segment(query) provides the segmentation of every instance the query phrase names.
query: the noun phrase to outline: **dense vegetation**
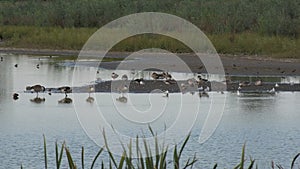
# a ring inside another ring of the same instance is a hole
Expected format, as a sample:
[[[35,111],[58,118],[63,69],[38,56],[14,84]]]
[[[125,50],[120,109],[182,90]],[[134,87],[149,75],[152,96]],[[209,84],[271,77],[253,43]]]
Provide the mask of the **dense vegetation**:
[[[190,21],[208,33],[218,33],[231,32],[237,33],[247,31],[252,31],[272,35],[287,35],[293,37],[298,37],[300,32],[300,0],[294,0],[225,0],[221,1],[217,0],[154,0],[150,1],[146,0],[91,0],[87,1],[83,0],[49,0],[45,1],[37,0],[29,0],[25,1],[17,0],[0,2],[0,24],[5,25],[23,25],[46,26],[75,27],[99,27],[109,22],[122,16],[138,12],[153,11],[163,12],[177,15]]]
[[[0,2],[0,46],[9,47],[43,48],[62,49],[73,49],[80,50],[82,46],[89,37],[96,29],[109,22],[122,16],[138,12],[156,11],[173,14],[186,19],[200,28],[208,35],[219,53],[240,54],[256,54],[274,56],[300,58],[299,42],[300,28],[300,0],[225,0],[221,1],[217,0],[154,0],[150,1],[146,0],[88,0],[67,0],[63,1],[59,0],[9,0]],[[118,45],[114,50],[121,51],[133,51],[137,49],[155,46],[177,52],[186,52],[187,50],[180,44],[172,43],[164,37],[159,38],[155,37],[156,44],[149,44],[149,37],[140,38],[130,39],[122,44]],[[140,46],[140,44],[148,44],[148,46]]]

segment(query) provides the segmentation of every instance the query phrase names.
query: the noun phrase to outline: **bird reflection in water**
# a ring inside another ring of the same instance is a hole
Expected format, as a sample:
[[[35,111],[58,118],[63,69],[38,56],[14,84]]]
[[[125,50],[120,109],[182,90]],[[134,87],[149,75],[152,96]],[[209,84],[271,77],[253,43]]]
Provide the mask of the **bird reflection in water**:
[[[58,101],[58,103],[63,104],[68,104],[72,103],[72,99],[67,97],[64,98]]]
[[[116,98],[116,100],[122,103],[127,103],[127,98],[124,96],[119,96],[121,97]]]
[[[68,86],[64,86],[57,89],[59,90],[63,93],[65,93],[65,98],[62,99],[58,101],[58,103],[63,104],[68,104],[72,103],[72,99],[70,97],[69,99],[67,93],[72,93],[72,88]]]
[[[89,97],[85,100],[89,103],[93,103],[94,102],[94,98],[90,96],[91,92],[95,92],[95,90],[94,86],[89,86],[88,90],[89,94]]]
[[[38,97],[36,97],[32,99],[30,99],[31,102],[39,104],[45,102],[45,98],[41,98],[37,96]]]

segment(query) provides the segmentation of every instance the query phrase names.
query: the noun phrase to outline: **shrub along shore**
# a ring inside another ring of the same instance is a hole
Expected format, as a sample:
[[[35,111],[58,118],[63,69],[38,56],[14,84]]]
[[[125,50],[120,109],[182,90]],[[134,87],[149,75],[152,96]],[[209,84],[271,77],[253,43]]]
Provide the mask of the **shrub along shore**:
[[[16,48],[39,49],[68,50],[80,50],[88,39],[98,28],[72,28],[50,27],[20,26],[0,26],[0,47]],[[216,49],[218,53],[238,55],[263,55],[276,58],[300,58],[300,40],[296,38],[292,38],[287,36],[273,35],[262,35],[258,33],[248,32],[244,32],[233,35],[229,33],[213,34],[206,34]],[[112,48],[111,51],[120,52],[131,52],[147,48],[159,48],[178,53],[186,53],[192,51],[179,41],[178,41],[169,37],[160,35],[147,34],[145,35],[140,35],[131,37],[124,40],[119,43]]]

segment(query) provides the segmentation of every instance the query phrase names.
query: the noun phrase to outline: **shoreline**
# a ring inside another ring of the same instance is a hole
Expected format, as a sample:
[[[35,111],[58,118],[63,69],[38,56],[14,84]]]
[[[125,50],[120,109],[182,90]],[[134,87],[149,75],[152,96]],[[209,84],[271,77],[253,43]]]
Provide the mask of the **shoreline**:
[[[266,56],[248,55],[219,54],[225,71],[225,75],[240,75],[273,76],[300,76],[300,69],[299,67],[300,63],[300,59],[296,59],[288,58],[285,59],[281,58],[274,58]],[[21,55],[25,55],[60,56],[78,56],[80,51],[76,50],[64,50],[42,49],[14,48],[0,48],[0,53],[14,54]],[[178,55],[190,68],[192,72],[197,73],[206,73],[205,68],[199,60],[194,54],[190,53],[180,53],[176,55]],[[125,58],[132,53],[130,52],[111,52],[107,54],[107,58]],[[110,69],[114,70],[118,66],[120,62],[116,62],[112,61],[107,63],[102,62],[100,66],[106,69]],[[180,68],[175,68],[170,65],[170,70],[180,70]],[[191,59],[192,56],[196,59]],[[139,63],[132,63],[135,64],[141,64]]]

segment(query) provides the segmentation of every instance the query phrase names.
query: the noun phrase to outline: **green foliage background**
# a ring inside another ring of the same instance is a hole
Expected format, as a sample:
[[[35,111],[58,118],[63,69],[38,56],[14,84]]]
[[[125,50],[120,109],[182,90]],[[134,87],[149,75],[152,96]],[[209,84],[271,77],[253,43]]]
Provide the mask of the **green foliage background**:
[[[100,27],[122,16],[139,12],[162,12],[176,15],[188,20],[200,28],[209,38],[219,53],[234,54],[242,54],[251,55],[255,54],[276,57],[300,58],[300,1],[298,0],[150,0],[51,0],[8,0],[4,1],[0,1],[0,47],[8,47],[62,49],[71,49],[80,50],[82,46],[91,35]],[[148,36],[137,36],[132,38],[127,39],[113,48],[113,51],[135,51],[140,49],[153,47],[165,49],[174,52],[191,52],[186,47],[166,37]]]
[[[109,22],[122,16],[134,13],[150,11],[170,13],[186,19],[190,21],[199,27],[207,33],[222,33],[227,32],[236,33],[248,31],[271,35],[285,35],[293,37],[298,37],[300,32],[300,0],[216,0],[131,0],[63,0],[10,0],[10,1],[0,1],[0,25],[52,26],[69,27],[99,27]]]

